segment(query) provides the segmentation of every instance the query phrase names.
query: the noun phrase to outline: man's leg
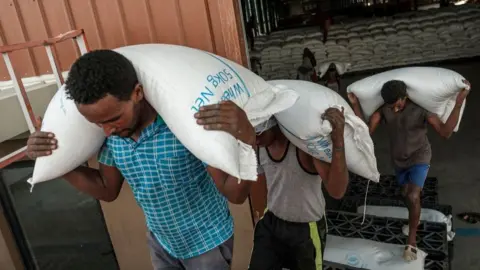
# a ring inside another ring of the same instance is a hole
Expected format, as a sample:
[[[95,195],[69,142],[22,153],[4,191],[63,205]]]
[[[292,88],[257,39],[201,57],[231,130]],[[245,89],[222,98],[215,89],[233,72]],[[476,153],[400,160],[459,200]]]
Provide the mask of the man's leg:
[[[184,269],[189,270],[208,270],[212,269],[219,270],[229,270],[232,261],[234,238],[232,237],[221,245],[216,248],[198,256],[185,260],[181,260]]]
[[[173,257],[166,252],[161,246],[156,238],[152,232],[148,232],[147,235],[149,249],[153,267],[154,270],[183,270],[179,260]]]
[[[284,244],[277,240],[274,234],[275,218],[272,213],[268,212],[263,216],[256,225],[254,235],[254,244],[250,264],[248,270],[263,270],[267,269],[272,270],[282,270],[282,263],[284,255],[281,251],[284,249],[283,245]]]
[[[294,270],[319,270],[323,269],[323,255],[326,239],[326,228],[325,217],[319,221],[296,225],[289,228],[290,235],[292,236],[291,241],[292,245],[290,248],[290,252],[294,259],[294,265],[289,269]]]
[[[422,188],[417,186],[411,183],[407,185],[407,190],[406,201],[409,212],[409,227],[408,225],[409,230],[407,244],[408,246],[415,247],[415,249],[409,248],[411,249],[406,248],[407,252],[405,254],[405,259],[409,261],[416,260],[416,235],[418,224],[419,226],[421,208],[420,197]]]
[[[429,170],[429,165],[419,164],[421,165],[415,165],[408,169],[408,180],[406,198],[406,202],[409,212],[409,231],[406,250],[405,248],[404,258],[409,261],[416,260],[417,256],[416,247],[416,236],[417,228],[420,222],[421,206],[421,192]]]

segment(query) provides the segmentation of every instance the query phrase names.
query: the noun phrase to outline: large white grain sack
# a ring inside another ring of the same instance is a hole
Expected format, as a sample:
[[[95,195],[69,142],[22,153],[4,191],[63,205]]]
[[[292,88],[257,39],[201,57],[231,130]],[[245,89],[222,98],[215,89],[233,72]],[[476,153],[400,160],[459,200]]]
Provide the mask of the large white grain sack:
[[[371,205],[367,205],[366,210],[364,205],[357,207],[357,213],[364,213],[368,215],[371,215],[383,217],[387,217],[403,219],[408,219],[409,213],[407,207],[383,206]],[[452,231],[452,216],[450,215],[446,216],[446,215],[437,210],[432,209],[422,208],[420,216],[420,220],[423,221],[442,223],[446,224],[447,230],[447,237],[449,241],[452,241],[455,235]]]
[[[37,158],[35,164],[32,177],[29,181],[31,185],[60,177],[76,168],[87,161],[90,157],[94,156],[104,142],[105,138],[104,132],[101,128],[85,119],[79,112],[73,100],[67,98],[65,90],[65,86],[62,86],[53,97],[48,106],[42,124],[41,131],[50,132],[54,134],[58,142],[58,148],[54,150],[52,155],[43,157]]]
[[[345,118],[345,131],[344,136],[347,167],[351,172],[377,182],[379,181],[379,174],[376,161],[373,142],[369,134],[369,130],[365,123],[359,118],[354,113],[348,104],[340,95],[328,88],[311,82],[294,80],[278,80],[268,82],[280,89],[293,89],[299,94],[299,98],[295,105],[284,111],[274,114],[282,131],[289,140],[303,151],[319,159],[330,163],[332,156],[332,142],[330,136],[332,128],[330,123],[326,120],[321,121],[321,116],[329,107],[343,107]]]
[[[324,254],[324,261],[331,262],[352,267],[356,269],[385,270],[424,270],[425,259],[427,255],[424,251],[417,249],[417,261],[406,262],[403,258],[404,245],[399,245],[379,242],[370,240],[354,238],[348,238],[328,234]]]
[[[347,92],[353,92],[358,98],[365,116],[367,120],[384,102],[380,93],[384,83],[391,80],[400,80],[405,82],[407,86],[407,91],[409,98],[420,106],[429,111],[438,115],[443,122],[446,122],[455,105],[457,94],[463,89],[469,87],[465,78],[461,75],[453,71],[447,69],[432,67],[408,67],[388,71],[371,76],[356,82],[347,87]],[[457,131],[464,111],[465,101],[461,109],[459,122],[455,129]]]
[[[235,177],[247,180],[256,180],[257,176],[256,167],[257,161],[253,148],[242,143],[226,132],[214,131],[207,131],[201,126],[197,124],[193,116],[201,106],[218,103],[223,100],[231,100],[245,110],[249,119],[253,125],[263,122],[273,114],[288,108],[294,104],[297,98],[296,92],[289,90],[279,90],[272,87],[251,71],[229,60],[204,51],[180,46],[160,44],[145,44],[123,47],[115,50],[130,60],[135,68],[140,82],[144,85],[146,98],[164,120],[168,126],[186,148],[194,154],[198,159]]]

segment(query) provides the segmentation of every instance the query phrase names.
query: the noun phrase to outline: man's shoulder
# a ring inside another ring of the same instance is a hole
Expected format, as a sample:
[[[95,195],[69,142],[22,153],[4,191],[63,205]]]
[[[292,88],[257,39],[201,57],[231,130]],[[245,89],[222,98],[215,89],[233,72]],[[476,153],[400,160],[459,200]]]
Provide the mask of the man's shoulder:
[[[425,111],[427,110],[423,108],[423,107],[411,100],[408,100],[407,106],[408,106],[413,109],[416,110],[420,110]]]
[[[144,142],[148,142],[150,145],[159,146],[174,146],[178,150],[185,148],[185,147],[170,129],[166,125],[162,125],[158,127],[155,133],[150,135],[148,138],[144,139]],[[127,139],[117,136],[110,136],[106,138],[105,145],[109,148],[121,147],[121,146],[129,144]]]
[[[417,112],[423,114],[427,116],[433,115],[433,113],[432,113],[426,109],[416,103],[412,101],[409,102],[410,111],[415,112]]]

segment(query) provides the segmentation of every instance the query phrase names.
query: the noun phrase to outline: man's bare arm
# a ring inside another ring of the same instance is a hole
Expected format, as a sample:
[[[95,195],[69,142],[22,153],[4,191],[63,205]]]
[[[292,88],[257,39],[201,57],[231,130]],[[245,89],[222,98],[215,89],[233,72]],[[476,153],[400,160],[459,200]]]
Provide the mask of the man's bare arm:
[[[111,167],[100,163],[100,170],[82,166],[67,174],[64,177],[69,183],[79,190],[99,200],[110,202],[115,200],[118,196],[120,192],[124,179],[122,175],[116,167]]]
[[[218,189],[231,203],[236,204],[243,204],[248,197],[252,183],[252,181],[246,180],[241,180],[240,183],[238,179],[214,167],[208,166],[207,169]]]
[[[436,114],[430,114],[427,118],[428,123],[433,127],[440,136],[447,139],[452,135],[453,131],[458,123],[459,118],[460,114],[460,110],[461,106],[457,107],[457,105],[452,111],[452,112],[446,122],[444,124],[441,120]]]
[[[324,162],[316,159],[313,159],[314,166],[319,174],[325,182],[325,186],[329,194],[333,197],[338,199],[344,196],[348,182],[349,175],[346,163],[344,144],[344,128],[345,122],[343,114],[343,111],[333,108],[328,108],[322,117],[330,122],[332,126],[332,131],[331,135],[332,143],[332,160],[330,166]]]
[[[321,161],[313,157],[313,163],[318,173],[322,179],[326,189],[330,196],[336,199],[341,199],[344,195],[346,191],[348,185],[349,177],[348,170],[346,164],[345,155],[344,150],[337,149],[339,150],[334,151],[331,164]]]
[[[427,120],[432,127],[444,138],[448,138],[452,135],[453,131],[457,125],[459,120],[461,109],[464,102],[470,91],[466,89],[464,89],[457,95],[455,107],[450,114],[446,122],[442,124],[442,122],[438,116],[434,114],[428,114]]]
[[[381,122],[382,116],[379,110],[377,110],[377,111],[373,113],[369,120],[368,124],[369,130],[370,135],[372,135],[375,131]]]

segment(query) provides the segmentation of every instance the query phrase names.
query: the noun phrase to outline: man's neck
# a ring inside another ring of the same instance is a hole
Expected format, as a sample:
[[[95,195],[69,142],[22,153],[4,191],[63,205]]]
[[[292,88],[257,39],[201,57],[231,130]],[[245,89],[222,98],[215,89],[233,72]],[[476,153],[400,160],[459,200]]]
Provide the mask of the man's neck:
[[[276,134],[275,139],[271,145],[268,147],[279,149],[284,149],[288,143],[288,140],[283,133],[279,130],[278,130]]]
[[[131,135],[132,139],[137,140],[140,136],[142,131],[151,124],[155,121],[158,114],[152,106],[146,101],[142,104],[142,106],[139,118],[138,126],[134,133]]]

